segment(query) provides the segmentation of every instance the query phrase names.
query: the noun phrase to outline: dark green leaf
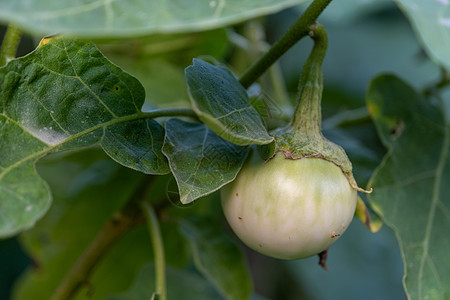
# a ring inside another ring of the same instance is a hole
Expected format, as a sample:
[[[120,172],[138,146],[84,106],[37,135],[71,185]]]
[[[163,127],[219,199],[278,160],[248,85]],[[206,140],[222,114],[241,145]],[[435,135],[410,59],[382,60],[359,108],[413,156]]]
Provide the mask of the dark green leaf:
[[[214,218],[202,217],[198,217],[184,220],[181,224],[182,231],[190,242],[193,250],[194,260],[196,266],[219,290],[227,299],[234,300],[238,300],[249,299],[252,289],[252,285],[248,271],[242,254],[240,250],[233,240],[227,235]]]
[[[101,145],[107,154],[115,160],[123,165],[136,170],[151,174],[163,174],[169,172],[167,161],[161,151],[164,138],[164,129],[155,120],[137,120],[110,126],[105,128],[105,133]]]
[[[248,151],[247,147],[239,146],[224,140],[211,131],[204,124],[187,122],[177,119],[170,119],[165,123],[166,134],[163,148],[163,152],[168,159],[171,170],[177,182],[180,195],[180,201],[184,204],[189,203],[199,198],[207,195],[217,190],[234,179],[242,166]]]
[[[200,119],[218,135],[238,145],[261,144],[265,144],[270,143],[273,139],[268,134],[261,117],[258,113],[251,105],[246,91],[230,71],[222,67],[215,66],[198,59],[193,59],[193,65],[185,69],[188,90],[192,101],[193,107]]]
[[[188,32],[220,27],[239,22],[266,14],[274,13],[288,7],[304,2],[306,0],[227,0],[197,1],[169,0],[162,2],[153,0],[149,1],[130,0],[126,1],[95,1],[45,0],[38,1],[16,0],[0,0],[0,21],[17,24],[35,34],[67,33],[80,36],[109,36],[114,37],[143,35],[153,33]]]
[[[441,106],[424,99],[405,83],[393,76],[386,75],[374,79],[368,91],[367,102],[369,110],[376,125],[380,138],[389,151],[372,178],[373,194],[369,195],[370,201],[386,223],[394,229],[398,238],[403,255],[406,275],[405,286],[411,299],[444,299],[450,295],[450,261],[447,256],[450,245],[450,216],[449,212],[450,202],[450,156],[450,129],[445,119]]]
[[[220,296],[208,282],[194,273],[183,270],[179,270],[168,267],[167,270],[167,296],[168,300],[176,300],[180,299],[187,300],[209,300],[222,299]],[[155,267],[152,263],[144,266],[141,270],[134,282],[133,286],[125,293],[108,297],[107,300],[125,300],[150,299],[155,291],[155,276],[154,271]]]
[[[449,8],[450,2],[446,0],[424,1],[418,0],[395,0],[407,15],[425,49],[431,57],[439,64],[444,66],[448,69],[450,69],[450,58],[448,54],[450,47],[450,12]]]
[[[0,236],[8,236],[30,227],[46,212],[51,200],[47,186],[36,173],[34,165],[37,160],[48,153],[60,150],[91,146],[101,144],[112,158],[124,165],[151,174],[163,174],[169,171],[167,162],[160,150],[162,145],[163,129],[157,122],[150,120],[140,111],[145,96],[143,88],[138,81],[109,62],[92,43],[57,38],[49,41],[27,56],[10,62],[6,67],[0,69],[0,137],[2,141],[0,147]]]

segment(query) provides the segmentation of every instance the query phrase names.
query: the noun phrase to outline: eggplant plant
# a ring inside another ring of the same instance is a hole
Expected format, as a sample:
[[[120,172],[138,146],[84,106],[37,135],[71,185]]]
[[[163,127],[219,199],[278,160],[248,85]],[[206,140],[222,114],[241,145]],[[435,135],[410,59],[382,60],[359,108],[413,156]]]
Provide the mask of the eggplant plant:
[[[447,1],[387,0],[370,3],[366,1],[297,0],[159,1],[54,1],[0,0],[0,21],[6,26],[0,51],[0,240],[0,258],[6,267],[0,283],[1,299],[239,299],[334,299],[338,298],[401,299],[447,299],[450,294],[450,261],[446,256],[449,243],[450,170],[449,79],[450,26]]]

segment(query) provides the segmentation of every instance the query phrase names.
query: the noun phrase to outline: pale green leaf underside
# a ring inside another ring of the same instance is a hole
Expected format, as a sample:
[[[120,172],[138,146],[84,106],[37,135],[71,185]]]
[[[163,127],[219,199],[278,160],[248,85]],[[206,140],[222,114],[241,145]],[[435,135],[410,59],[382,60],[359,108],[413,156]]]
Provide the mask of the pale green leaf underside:
[[[89,36],[114,37],[160,33],[197,31],[220,27],[235,23],[266,14],[274,13],[283,9],[307,1],[305,0],[198,0],[194,1],[178,0],[168,0],[164,1],[154,0],[88,0],[84,1],[56,0],[33,1],[23,0],[0,0],[0,20],[17,24],[32,33],[40,35],[44,34],[63,33],[87,37]]]
[[[209,129],[204,124],[187,122],[177,119],[171,119],[166,122],[165,126],[166,134],[163,147],[163,152],[168,159],[171,170],[177,182],[180,195],[180,201],[184,204],[189,203],[199,198],[210,194],[235,179],[246,157],[248,151],[248,147],[238,146],[221,138]]]
[[[450,0],[434,0],[430,1],[416,0],[395,0],[406,14],[410,20],[420,38],[425,49],[428,53],[438,64],[442,65],[448,69],[450,69],[450,58],[449,54],[450,50]]]
[[[189,94],[192,102],[193,107],[200,119],[218,135],[238,145],[261,144],[265,144],[270,143],[273,139],[268,133],[265,127],[262,119],[258,112],[252,107],[245,89],[240,84],[230,71],[222,67],[214,66],[199,59],[194,59],[193,64],[185,70]]]
[[[225,233],[216,220],[208,217],[196,217],[189,220],[185,220],[180,224],[182,232],[191,243],[194,258],[194,262],[198,270],[213,283],[226,299],[233,300],[249,299],[250,294],[252,290],[252,283],[242,254],[239,248],[231,238]]]
[[[398,238],[403,255],[406,274],[405,285],[411,299],[446,299],[450,294],[450,260],[447,253],[450,248],[450,184],[450,129],[445,120],[442,108],[435,106],[428,100],[424,100],[410,87],[394,76],[380,76],[373,81],[369,89],[367,103],[381,139],[389,151],[383,162],[377,170],[372,180],[373,193],[369,195],[371,202],[388,225],[394,229]]]
[[[100,145],[113,159],[126,166],[146,173],[159,174],[169,173],[167,161],[161,151],[164,133],[163,129],[155,120],[150,120],[140,110],[145,98],[143,87],[138,81],[109,62],[97,49],[93,44],[74,40],[54,39],[25,57],[12,61],[5,67],[0,69],[0,224],[0,237],[14,234],[31,226],[46,212],[51,200],[49,189],[35,171],[34,164],[40,158],[49,153],[61,150]]]

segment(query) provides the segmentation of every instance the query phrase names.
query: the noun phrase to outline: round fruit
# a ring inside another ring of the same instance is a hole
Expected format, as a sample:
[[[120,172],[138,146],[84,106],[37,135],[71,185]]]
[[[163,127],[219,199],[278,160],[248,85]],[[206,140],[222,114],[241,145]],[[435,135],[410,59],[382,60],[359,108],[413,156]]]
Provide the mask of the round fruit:
[[[283,259],[298,259],[308,257],[319,253],[326,249],[341,236],[352,220],[355,211],[357,195],[340,168],[333,163],[319,158],[286,159],[280,151],[275,157],[265,162],[256,154],[245,164],[235,181],[224,187],[221,192],[222,204],[225,215],[231,227],[240,239],[251,248],[266,255]]]

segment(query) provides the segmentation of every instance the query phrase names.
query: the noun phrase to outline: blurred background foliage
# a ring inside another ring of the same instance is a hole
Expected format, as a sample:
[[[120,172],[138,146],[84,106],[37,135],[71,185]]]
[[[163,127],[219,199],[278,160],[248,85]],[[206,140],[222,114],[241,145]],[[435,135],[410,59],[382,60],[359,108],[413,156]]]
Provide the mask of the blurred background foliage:
[[[392,1],[334,1],[319,19],[328,30],[329,48],[323,67],[325,86],[323,101],[324,134],[345,148],[353,163],[356,178],[361,186],[366,186],[369,178],[385,153],[366,110],[364,102],[365,92],[372,77],[382,72],[393,72],[420,91],[439,79],[440,69],[427,58],[404,15]],[[42,259],[64,269],[68,262],[74,260],[108,215],[118,207],[141,175],[119,166],[94,149],[49,156],[39,163],[38,169],[50,185],[54,194],[54,204],[44,219],[37,223],[37,227],[17,237],[0,241],[0,299],[9,299],[14,288],[16,299],[30,299],[30,295],[39,297],[39,290],[25,286],[38,278],[35,274]],[[331,249],[328,260],[329,272],[318,267],[316,257],[297,261],[282,261],[264,257],[242,246],[248,261],[254,284],[255,299],[406,299],[402,285],[403,266],[398,245],[392,231],[384,225],[378,233],[370,233],[360,221],[354,220],[347,232]],[[253,20],[228,28],[187,34],[159,35],[123,40],[96,40],[97,44],[107,57],[140,80],[146,89],[147,99],[144,110],[156,107],[189,106],[183,71],[195,56],[226,65],[239,75],[298,18],[305,6],[301,5],[266,17]],[[284,123],[291,111],[288,104],[295,101],[297,83],[302,65],[310,50],[312,42],[305,38],[283,56],[279,63],[252,88],[254,105],[264,116],[269,126],[274,127]],[[152,261],[148,237],[142,228],[137,228],[116,245],[103,261],[94,274],[95,291],[92,299],[103,299],[112,293],[123,293],[130,288],[142,265]],[[192,266],[192,259],[185,239],[172,220],[194,213],[221,216],[218,195],[214,194],[185,208],[174,205],[162,223],[169,266],[187,273],[173,276],[192,276],[193,283],[198,287],[192,297],[217,295]],[[169,198],[174,204],[173,194],[174,184],[170,176],[163,176],[155,187],[155,196]],[[38,39],[26,36],[21,43],[18,55],[25,55],[37,45]],[[45,239],[58,239],[57,250],[45,243]],[[47,246],[41,249],[32,248],[36,239]],[[77,299],[86,299],[91,291],[85,289]],[[231,234],[222,216],[219,224]]]

